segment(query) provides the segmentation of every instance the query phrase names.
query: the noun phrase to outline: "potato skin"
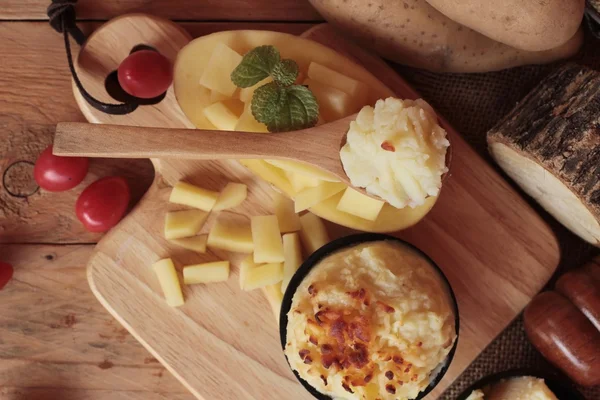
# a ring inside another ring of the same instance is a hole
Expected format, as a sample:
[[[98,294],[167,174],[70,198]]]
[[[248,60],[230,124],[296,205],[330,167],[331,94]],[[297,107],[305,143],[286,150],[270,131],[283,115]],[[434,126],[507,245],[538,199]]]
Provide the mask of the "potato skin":
[[[585,7],[585,0],[545,0],[541,1],[527,0],[425,0],[432,6],[451,19],[480,33],[490,38],[513,47],[530,51],[540,51],[554,48],[568,41],[575,33],[581,24]]]
[[[333,25],[369,49],[373,49],[385,58],[402,64],[425,69],[436,72],[481,72],[494,71],[527,64],[542,64],[569,57],[577,52],[583,41],[583,34],[581,29],[566,43],[556,48],[539,52],[530,52],[514,48],[498,42],[453,21],[435,9],[424,0],[316,0],[310,0],[313,6]]]

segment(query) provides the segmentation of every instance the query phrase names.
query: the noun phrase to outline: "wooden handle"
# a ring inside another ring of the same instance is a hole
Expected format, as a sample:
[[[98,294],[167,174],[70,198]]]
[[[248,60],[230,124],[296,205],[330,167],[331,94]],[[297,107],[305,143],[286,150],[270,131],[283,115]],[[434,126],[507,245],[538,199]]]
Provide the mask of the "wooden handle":
[[[568,299],[557,293],[551,291],[539,294],[528,306],[525,311],[524,318],[526,332],[529,339],[534,345],[547,359],[565,372],[572,379],[583,386],[591,386],[600,384],[600,333],[594,326]]]
[[[276,158],[291,159],[302,158],[304,152],[298,152],[295,146],[300,131],[275,134],[167,128],[153,128],[119,125],[77,123],[67,122],[57,124],[54,142],[54,154],[65,156],[79,156],[113,158],[177,158],[206,160],[252,158]]]

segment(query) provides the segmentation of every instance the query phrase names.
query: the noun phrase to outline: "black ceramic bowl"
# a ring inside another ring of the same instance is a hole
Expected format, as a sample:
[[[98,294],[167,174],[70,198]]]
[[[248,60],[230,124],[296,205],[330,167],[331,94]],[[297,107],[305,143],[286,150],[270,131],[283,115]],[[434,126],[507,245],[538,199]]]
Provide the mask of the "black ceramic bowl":
[[[288,320],[287,315],[291,307],[293,297],[299,285],[312,269],[315,266],[323,259],[335,252],[361,244],[370,242],[389,241],[399,243],[410,248],[422,256],[425,260],[429,261],[432,268],[438,272],[442,280],[446,285],[453,305],[455,316],[455,325],[457,337],[453,346],[446,359],[436,375],[429,384],[414,400],[419,400],[423,398],[438,384],[445,374],[452,360],[457,347],[459,330],[459,313],[458,306],[455,295],[446,277],[441,269],[424,253],[414,246],[402,240],[395,237],[383,234],[369,233],[363,233],[340,238],[329,243],[319,249],[310,256],[300,267],[291,280],[284,295],[281,307],[279,329],[280,327],[280,339],[283,350],[287,342],[287,328]],[[307,391],[311,393],[313,397],[319,400],[332,400],[332,398],[319,392],[299,376],[297,372],[293,370],[294,375]]]
[[[585,400],[585,397],[574,388],[568,381],[556,375],[545,373],[534,369],[524,368],[522,369],[514,369],[505,371],[484,377],[465,390],[462,394],[458,396],[457,400],[466,400],[473,391],[497,383],[502,380],[507,379],[524,376],[531,376],[544,379],[546,384],[559,400]]]

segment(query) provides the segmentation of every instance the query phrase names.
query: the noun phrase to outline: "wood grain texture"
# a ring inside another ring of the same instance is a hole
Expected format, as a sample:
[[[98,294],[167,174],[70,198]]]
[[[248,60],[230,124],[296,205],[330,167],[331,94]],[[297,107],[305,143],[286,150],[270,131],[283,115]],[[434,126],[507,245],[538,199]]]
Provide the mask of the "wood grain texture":
[[[218,130],[195,130],[171,128],[156,128],[120,125],[73,123],[61,123],[57,125],[53,149],[55,155],[118,158],[146,158],[204,160],[279,159],[304,162],[332,174],[347,185],[353,186],[344,170],[339,155],[340,148],[345,139],[351,121],[356,120],[356,113],[345,118],[322,125],[302,130],[279,133],[225,132]],[[169,102],[166,97],[161,103],[163,110]],[[356,187],[355,189],[367,195],[364,188]],[[128,123],[134,123],[134,118],[128,116]],[[163,123],[168,126],[176,119]],[[161,118],[170,114],[160,113]],[[145,122],[153,119],[145,118]],[[162,125],[158,122],[152,125]],[[110,119],[120,118],[116,116]]]
[[[201,1],[189,0],[179,0],[175,3],[170,0],[105,0],[101,1],[89,0],[79,0],[76,6],[77,18],[82,19],[88,19],[101,20],[113,18],[126,13],[140,12],[159,15],[167,19],[208,21],[212,20],[245,21],[318,21],[323,19],[307,1],[289,0],[249,0],[205,0]],[[46,9],[50,1],[42,0],[3,0],[0,10],[0,19],[18,20],[47,19]]]
[[[71,80],[66,61],[62,37],[51,29],[47,22],[29,22],[9,23],[0,23],[0,52],[3,56],[0,66],[0,151],[0,177],[8,167],[10,176],[21,175],[18,182],[13,181],[10,190],[19,194],[31,192],[36,187],[31,176],[32,168],[30,164],[22,163],[12,166],[15,162],[24,161],[33,164],[41,151],[52,142],[55,126],[60,121],[86,121],[72,95]],[[113,160],[93,160],[89,174],[85,181],[73,190],[61,193],[51,193],[40,191],[24,198],[18,198],[9,194],[0,182],[0,243],[96,243],[102,235],[87,232],[75,217],[73,209],[77,196],[90,183],[99,177],[116,174],[126,176],[131,185],[133,202],[140,198],[152,182],[153,170],[148,160],[127,161]],[[225,29],[264,29],[298,33],[305,31],[312,24],[254,23],[183,23],[182,27],[195,37]],[[83,23],[79,24],[86,33],[98,27],[99,23]],[[74,44],[73,49],[76,58],[78,49]]]
[[[86,277],[85,262],[92,253],[93,245],[0,245],[0,258],[14,265],[14,277],[0,293],[0,400],[41,399],[77,399],[110,400],[114,399],[191,400],[192,396],[122,327],[107,313],[90,292]]]
[[[549,212],[569,229],[593,245],[600,246],[600,73],[596,70],[575,64],[566,64],[547,77],[488,132],[487,138],[491,155],[522,188],[533,197]],[[523,169],[529,160],[536,163],[544,180],[532,179],[533,171]],[[521,168],[510,168],[512,164]],[[522,168],[523,174],[518,174]]]
[[[267,303],[258,292],[242,293],[236,279],[239,257],[232,257],[232,277],[225,283],[184,287],[187,304],[175,310],[166,305],[155,277],[147,265],[170,254],[178,266],[230,256],[219,252],[194,255],[174,249],[162,236],[162,216],[168,207],[167,200],[171,185],[181,178],[209,189],[219,190],[230,180],[246,183],[249,187],[249,197],[241,207],[228,213],[228,217],[246,219],[248,215],[271,213],[270,187],[233,161],[153,160],[158,173],[154,183],[137,208],[99,243],[89,265],[89,278],[93,291],[112,314],[155,356],[200,399],[225,398],[263,399],[272,398],[309,399],[307,395],[293,379],[280,350],[276,324]],[[521,310],[551,276],[558,262],[558,248],[554,236],[543,222],[509,186],[445,123],[454,147],[453,169],[436,206],[422,223],[398,235],[427,252],[446,273],[457,295],[461,316],[461,335],[456,356],[446,377],[430,397],[437,397]],[[417,94],[399,77],[390,73],[387,64],[336,36],[330,28],[321,26],[307,32],[306,36],[337,49],[363,65],[402,97],[415,98]],[[333,238],[349,232],[345,228],[329,226]]]

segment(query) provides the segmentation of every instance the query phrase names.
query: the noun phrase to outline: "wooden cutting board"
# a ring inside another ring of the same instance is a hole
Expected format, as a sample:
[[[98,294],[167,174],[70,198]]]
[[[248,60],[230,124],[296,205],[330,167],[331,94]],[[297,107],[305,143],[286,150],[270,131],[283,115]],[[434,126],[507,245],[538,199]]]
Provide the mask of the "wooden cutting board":
[[[214,190],[221,190],[228,181],[244,182],[249,186],[249,197],[234,217],[271,213],[271,188],[235,161],[209,162],[178,160],[152,160],[157,174],[151,188],[128,216],[99,242],[88,264],[88,278],[93,292],[110,313],[127,329],[199,399],[311,399],[310,395],[293,378],[280,348],[277,323],[261,291],[246,293],[239,289],[237,263],[240,258],[219,252],[197,255],[171,246],[163,237],[163,222],[171,185],[181,179]],[[435,399],[516,316],[549,279],[558,264],[559,250],[553,233],[525,202],[445,121],[453,148],[452,169],[438,202],[425,219],[414,227],[396,234],[429,254],[444,271],[452,285],[459,303],[461,323],[458,349],[448,373],[428,399]],[[99,98],[112,101],[103,90],[103,80],[135,44],[152,44],[171,58],[190,38],[167,21],[141,15],[132,15],[113,20],[91,37],[79,56],[79,70],[85,85]],[[176,309],[167,306],[151,266],[153,262],[170,255],[181,264],[203,262],[224,257],[233,260],[232,277],[225,283],[184,287],[186,305]],[[360,63],[403,98],[419,97],[385,62],[342,39],[328,25],[318,25],[302,35],[333,48]],[[90,122],[154,126],[186,127],[190,124],[183,120],[171,90],[160,106],[143,107],[126,116],[106,116],[92,109],[74,92],[84,114]],[[333,238],[349,233],[348,229],[329,224],[330,232]]]

